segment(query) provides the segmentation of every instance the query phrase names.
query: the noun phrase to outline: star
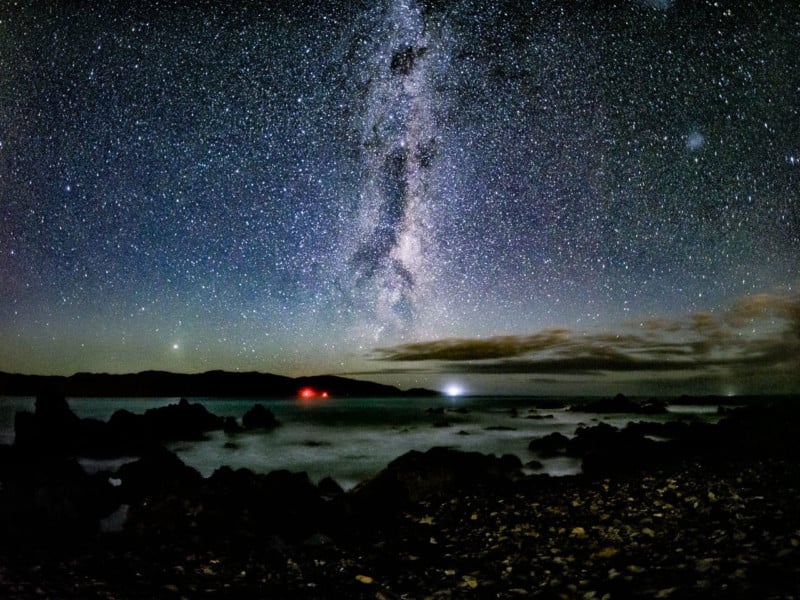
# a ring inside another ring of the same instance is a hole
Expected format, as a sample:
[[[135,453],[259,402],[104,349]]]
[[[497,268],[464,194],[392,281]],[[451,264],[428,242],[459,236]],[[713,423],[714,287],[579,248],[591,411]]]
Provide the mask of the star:
[[[800,21],[800,5],[779,1],[710,3],[679,3],[661,0],[569,6],[553,1],[495,5],[473,1],[382,0],[374,3],[249,3],[236,0],[218,8],[75,3],[57,12],[17,6],[12,19],[0,14],[0,121],[4,123],[0,152],[0,343],[15,352],[0,353],[0,370],[66,375],[79,371],[127,372],[154,368],[256,370],[292,375],[323,373],[352,374],[392,384],[444,389],[454,380],[471,393],[504,390],[593,392],[600,385],[629,385],[631,391],[658,389],[655,373],[561,377],[489,376],[480,360],[465,374],[464,365],[423,361],[399,367],[376,359],[382,348],[463,340],[470,348],[499,335],[525,339],[555,330],[620,336],[631,321],[681,322],[698,314],[721,314],[753,296],[789,297],[797,289],[800,221],[797,205],[800,108],[792,68],[796,40],[789,24]],[[699,382],[720,394],[719,373],[705,372],[680,384]],[[179,352],[190,338],[192,353]]]

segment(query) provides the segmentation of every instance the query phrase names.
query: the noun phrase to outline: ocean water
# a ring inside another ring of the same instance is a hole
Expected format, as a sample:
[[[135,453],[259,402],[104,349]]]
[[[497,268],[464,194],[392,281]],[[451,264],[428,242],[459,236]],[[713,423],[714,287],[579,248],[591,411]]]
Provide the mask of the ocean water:
[[[542,398],[522,398],[460,397],[456,398],[343,398],[307,401],[300,400],[193,398],[214,414],[241,418],[257,401],[270,408],[283,425],[275,430],[231,434],[212,432],[206,441],[173,443],[169,445],[184,461],[207,476],[222,465],[265,473],[278,469],[307,472],[313,482],[329,475],[347,489],[378,472],[394,459],[410,450],[424,451],[436,445],[497,455],[516,454],[524,463],[536,458],[527,448],[529,441],[556,431],[571,437],[578,426],[595,424],[601,421],[620,427],[631,421],[665,421],[683,418],[715,422],[718,418],[715,406],[671,406],[667,415],[646,416],[627,414],[601,415],[548,408]],[[107,420],[115,411],[123,408],[135,413],[177,402],[179,398],[69,398],[69,405],[79,416]],[[14,416],[17,410],[33,410],[35,399],[0,397],[0,443],[12,443]],[[563,475],[580,472],[579,460],[560,457],[544,460],[544,473]],[[87,470],[113,469],[131,458],[99,461],[82,457],[81,462]],[[429,409],[444,409],[444,414],[432,414]],[[448,425],[437,427],[435,423],[446,419]],[[234,443],[236,448],[225,448],[226,443]]]

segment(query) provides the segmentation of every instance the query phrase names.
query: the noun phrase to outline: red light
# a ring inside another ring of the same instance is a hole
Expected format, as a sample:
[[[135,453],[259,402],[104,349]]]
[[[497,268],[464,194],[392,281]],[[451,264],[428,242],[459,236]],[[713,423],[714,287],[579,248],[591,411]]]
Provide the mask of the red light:
[[[310,405],[329,400],[329,393],[326,391],[321,391],[309,386],[300,388],[297,392],[297,398],[299,402],[306,405]]]

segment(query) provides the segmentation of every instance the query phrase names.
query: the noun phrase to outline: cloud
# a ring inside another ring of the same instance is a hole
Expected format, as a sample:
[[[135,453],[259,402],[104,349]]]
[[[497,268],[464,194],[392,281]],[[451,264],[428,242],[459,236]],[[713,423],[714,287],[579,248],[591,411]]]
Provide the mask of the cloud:
[[[454,338],[404,344],[376,349],[372,358],[379,361],[425,364],[428,369],[433,367],[441,373],[486,374],[592,375],[599,376],[623,373],[683,374],[687,378],[716,378],[775,375],[800,387],[800,295],[776,294],[758,294],[737,299],[728,309],[719,313],[697,312],[680,319],[655,319],[622,325],[617,332],[586,333],[568,329],[549,329],[529,335],[507,335],[476,339]]]
[[[553,348],[570,341],[571,331],[564,329],[548,329],[536,334],[525,336],[497,336],[485,339],[447,339],[428,342],[411,343],[387,348],[379,348],[375,350],[378,359],[391,361],[415,361],[444,360],[455,361],[497,359],[522,355]]]

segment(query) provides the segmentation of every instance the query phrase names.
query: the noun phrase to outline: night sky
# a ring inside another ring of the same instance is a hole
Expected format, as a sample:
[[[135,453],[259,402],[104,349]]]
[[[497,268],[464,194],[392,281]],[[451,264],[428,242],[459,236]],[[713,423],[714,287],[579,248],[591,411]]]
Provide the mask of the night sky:
[[[608,2],[395,0],[320,2],[3,2],[0,8],[0,370],[27,373],[253,370],[291,375],[333,373],[400,385],[490,393],[728,393],[800,391],[800,5],[795,1],[703,1],[635,0]]]

